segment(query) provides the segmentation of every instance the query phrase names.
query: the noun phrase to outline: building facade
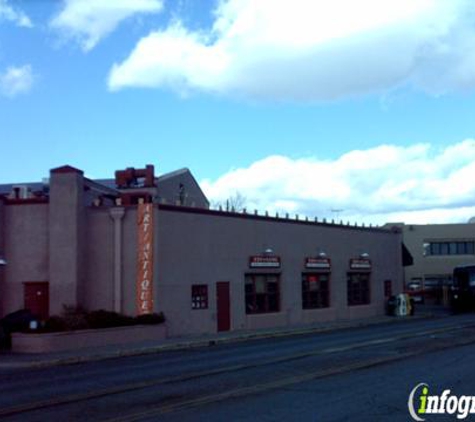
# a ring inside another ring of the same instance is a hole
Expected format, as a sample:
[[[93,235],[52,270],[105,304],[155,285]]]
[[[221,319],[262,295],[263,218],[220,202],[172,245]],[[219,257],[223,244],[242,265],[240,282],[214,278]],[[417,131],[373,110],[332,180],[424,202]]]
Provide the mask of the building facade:
[[[206,198],[188,169],[156,178],[150,166],[142,170],[128,169],[116,173],[116,180],[94,181],[86,178],[80,170],[66,166],[51,171],[48,186],[0,185],[0,256],[8,263],[0,268],[0,316],[27,307],[42,318],[62,312],[63,306],[82,306],[88,310],[107,309],[131,315],[152,312],[165,312],[170,336],[284,326],[342,319],[369,317],[384,314],[386,296],[403,291],[402,234],[399,228],[386,229],[343,225],[234,212],[212,211]]]
[[[401,223],[388,223],[385,227],[389,229],[398,227],[402,231],[404,244],[410,252],[413,258],[413,265],[405,267],[404,274],[406,290],[422,290],[429,300],[439,303],[444,303],[444,291],[452,285],[452,277],[454,268],[458,266],[475,264],[475,223],[445,224],[410,225]]]

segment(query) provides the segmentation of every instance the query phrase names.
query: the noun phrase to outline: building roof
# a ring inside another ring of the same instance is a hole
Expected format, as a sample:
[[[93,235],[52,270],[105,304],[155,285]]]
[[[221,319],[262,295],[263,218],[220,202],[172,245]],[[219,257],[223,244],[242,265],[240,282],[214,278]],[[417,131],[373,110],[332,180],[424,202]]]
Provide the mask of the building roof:
[[[157,177],[157,181],[167,180],[168,179],[181,175],[188,173],[192,174],[191,173],[191,171],[187,168],[182,168],[177,170],[176,170],[162,175]]]
[[[182,168],[177,170],[163,174],[155,178],[156,182],[158,183],[161,181],[169,180],[169,179],[188,173],[191,175],[191,171],[187,168]],[[95,182],[108,187],[112,188],[116,188],[116,184],[115,179],[94,179]]]
[[[340,222],[321,220],[316,219],[312,220],[307,218],[300,219],[296,216],[295,218],[287,216],[273,216],[265,214],[249,213],[245,211],[232,211],[216,210],[194,207],[185,207],[168,204],[158,204],[159,209],[165,211],[190,214],[219,216],[226,218],[232,218],[250,220],[255,220],[271,222],[281,224],[288,224],[306,226],[316,226],[346,230],[351,231],[362,231],[376,233],[384,233],[382,234],[392,233],[396,235],[401,235],[401,232],[385,227],[381,227],[361,224],[361,225],[345,223]]]
[[[22,186],[26,186],[30,188],[32,192],[36,192],[43,191],[46,186],[47,188],[48,184],[49,183],[37,182],[29,182],[25,183],[16,183],[4,184],[0,184],[0,195],[7,195],[12,192],[13,188],[15,187]]]
[[[202,198],[209,206],[209,202],[191,172],[188,168],[182,168],[177,170],[167,173],[155,178],[156,186],[159,193],[161,190],[165,197],[170,196],[170,188],[167,182],[171,182],[173,178],[184,176],[188,177],[191,182],[199,191]],[[84,177],[84,183],[85,187],[93,191],[106,195],[117,195],[122,191],[116,187],[116,179],[91,179]],[[0,195],[9,195],[15,187],[23,186],[27,186],[33,193],[41,191],[42,195],[47,196],[49,189],[49,179],[44,178],[44,182],[34,182],[18,183],[0,184]],[[70,166],[62,166],[50,171],[58,173],[65,172],[78,172],[82,175],[82,171]]]

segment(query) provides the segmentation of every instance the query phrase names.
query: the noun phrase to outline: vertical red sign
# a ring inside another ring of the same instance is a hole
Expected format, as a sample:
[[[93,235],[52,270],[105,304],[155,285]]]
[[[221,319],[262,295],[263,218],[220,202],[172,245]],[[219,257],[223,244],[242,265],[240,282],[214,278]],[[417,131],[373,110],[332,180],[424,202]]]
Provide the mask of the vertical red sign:
[[[137,209],[138,249],[137,276],[136,288],[137,292],[137,315],[153,313],[153,204],[139,204]]]

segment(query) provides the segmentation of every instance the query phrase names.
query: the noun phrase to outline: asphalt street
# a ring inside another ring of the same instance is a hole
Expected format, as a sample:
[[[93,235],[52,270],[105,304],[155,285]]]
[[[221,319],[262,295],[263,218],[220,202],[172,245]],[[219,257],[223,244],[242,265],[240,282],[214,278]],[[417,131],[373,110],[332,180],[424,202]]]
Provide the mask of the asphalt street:
[[[411,420],[407,411],[407,398],[411,389],[421,381],[442,388],[458,388],[461,394],[475,395],[475,367],[471,358],[475,349],[475,314],[379,325],[370,327],[316,334],[257,340],[172,352],[32,370],[1,370],[0,375],[0,421],[41,421],[50,420],[81,421],[194,420],[236,421],[245,420],[272,421],[289,420],[316,421],[371,420]],[[445,417],[436,415],[438,421]]]
[[[175,412],[140,419],[146,421],[184,422],[199,421],[287,421],[338,422],[355,421],[370,422],[399,421],[403,422],[412,421],[408,411],[407,402],[411,389],[421,382],[425,382],[440,394],[444,389],[449,388],[456,395],[475,395],[475,367],[473,360],[475,353],[475,344],[449,349],[402,360],[389,364],[376,366],[279,388],[261,394],[248,396],[186,409]],[[455,415],[431,415],[426,417],[426,422],[458,421]],[[470,416],[465,420],[474,420],[475,416]]]

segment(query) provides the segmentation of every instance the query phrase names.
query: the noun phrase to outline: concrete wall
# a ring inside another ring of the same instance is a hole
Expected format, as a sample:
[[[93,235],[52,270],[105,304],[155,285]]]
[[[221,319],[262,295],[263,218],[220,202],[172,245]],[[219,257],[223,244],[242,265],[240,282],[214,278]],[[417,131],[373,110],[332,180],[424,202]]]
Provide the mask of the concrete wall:
[[[289,222],[266,219],[244,218],[230,214],[175,207],[155,206],[154,249],[154,295],[155,311],[163,311],[167,318],[171,336],[195,333],[216,333],[216,281],[229,281],[231,300],[231,329],[249,329],[342,319],[367,317],[384,312],[384,280],[392,280],[394,293],[402,290],[401,235],[387,231]],[[114,222],[110,215],[110,210],[91,208],[88,212],[86,305],[88,309],[113,309],[114,259]],[[245,315],[244,277],[246,273],[263,272],[263,270],[249,270],[248,263],[250,255],[257,255],[270,246],[282,259],[281,278],[281,309],[277,314]],[[121,233],[121,311],[130,315],[136,315],[137,225],[137,207],[124,207],[120,225]],[[332,260],[330,292],[330,307],[325,309],[302,310],[301,281],[305,258],[314,255],[323,250]],[[347,307],[347,276],[350,258],[357,258],[363,252],[369,253],[373,264],[371,279],[371,304]],[[208,284],[209,309],[191,310],[191,288],[193,284]]]
[[[167,336],[166,324],[158,325],[144,325],[120,327],[103,329],[81,330],[65,332],[36,334],[32,333],[12,333],[12,352],[17,353],[53,353],[72,350],[76,350],[82,348],[99,347],[115,345],[132,344],[138,342],[164,340]]]
[[[114,310],[113,298],[114,288],[114,225],[107,208],[93,208],[87,209],[87,225],[85,251],[87,265],[85,269],[85,292],[83,306],[89,310],[105,309],[110,311]]]
[[[24,307],[23,282],[49,281],[49,263],[48,244],[49,208],[48,204],[13,204],[4,206],[4,226],[5,258],[8,264],[3,268],[4,274],[4,282],[2,288],[1,299],[3,303],[3,313],[6,314],[15,311]]]
[[[68,167],[51,170],[50,185],[49,228],[49,270],[50,292],[50,314],[60,314],[64,305],[73,306],[84,303],[85,297],[84,287],[85,273],[85,264],[84,253],[86,230],[86,222],[84,202],[84,179],[81,171]]]
[[[158,216],[157,285],[156,306],[168,316],[170,335],[216,331],[216,281],[229,281],[231,290],[231,329],[248,329],[336,319],[364,317],[380,314],[384,311],[384,279],[392,280],[393,291],[400,292],[402,287],[401,235],[389,232],[348,228],[326,225],[298,224],[251,218],[233,217],[217,213],[196,213],[165,210],[162,206]],[[269,246],[282,259],[281,278],[281,309],[279,313],[259,315],[245,315],[244,275],[252,271],[248,267],[249,256],[259,254]],[[305,257],[317,255],[318,251],[324,251],[332,260],[330,308],[318,310],[302,310],[301,299],[301,280]],[[350,258],[357,258],[363,252],[369,253],[373,263],[371,279],[371,305],[347,307],[347,276]],[[209,291],[209,310],[191,310],[191,284],[207,284]]]

